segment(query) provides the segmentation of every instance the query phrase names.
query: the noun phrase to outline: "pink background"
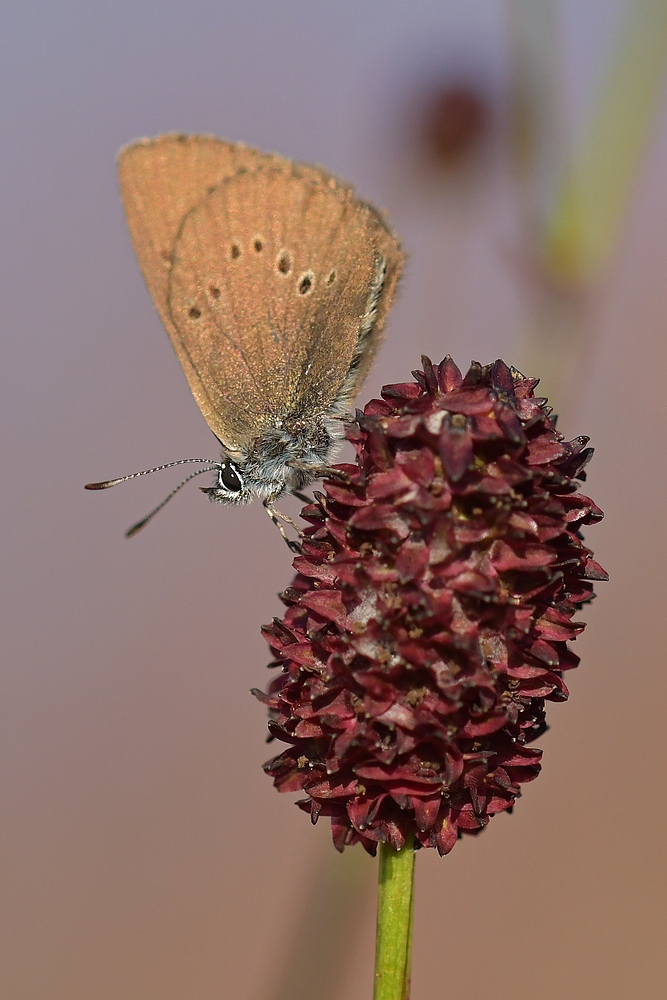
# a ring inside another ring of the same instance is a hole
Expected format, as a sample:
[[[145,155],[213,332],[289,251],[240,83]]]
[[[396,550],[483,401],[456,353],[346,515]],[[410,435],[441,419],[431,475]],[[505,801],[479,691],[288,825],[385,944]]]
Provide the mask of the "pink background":
[[[211,1000],[231,996],[262,1000],[361,1000],[372,995],[374,863],[353,852],[336,856],[323,823],[315,829],[263,775],[265,714],[247,690],[266,684],[268,655],[258,628],[282,608],[275,594],[291,579],[289,554],[259,505],[235,512],[216,508],[190,487],[132,542],[121,533],[169,491],[170,472],[103,494],[83,493],[83,483],[179,458],[213,453],[213,442],[152,307],[130,247],[117,193],[114,157],[122,143],[166,130],[208,131],[324,165],[353,181],[364,196],[386,207],[409,252],[409,264],[383,350],[360,399],[407,377],[421,355],[522,363],[531,306],[506,250],[521,245],[522,232],[504,115],[510,76],[506,10],[503,4],[382,0],[299,3],[115,0],[103,4],[26,2],[7,5],[0,39],[2,251],[2,664],[0,710],[0,996],[5,1000]],[[424,851],[418,859],[413,997],[538,995],[542,1000],[656,1000],[664,995],[665,605],[667,354],[667,102],[663,95],[624,227],[619,253],[589,305],[595,347],[578,377],[582,394],[561,417],[565,434],[590,433],[597,452],[587,487],[608,515],[587,537],[612,577],[591,609],[568,705],[551,707],[542,777],[527,788],[513,816],[499,816],[480,839],[460,843],[446,860]],[[491,96],[493,131],[465,177],[426,176],[414,152],[409,110],[426,81],[458,73],[473,75]],[[622,5],[602,0],[562,3],[566,117],[575,133],[600,76]]]

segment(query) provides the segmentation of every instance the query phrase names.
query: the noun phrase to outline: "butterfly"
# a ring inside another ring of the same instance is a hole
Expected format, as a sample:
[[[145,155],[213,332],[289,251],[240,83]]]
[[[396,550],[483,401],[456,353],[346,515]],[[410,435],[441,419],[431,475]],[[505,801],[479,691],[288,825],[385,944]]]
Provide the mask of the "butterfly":
[[[379,211],[356,197],[351,186],[319,167],[302,164],[211,136],[167,134],[127,145],[118,156],[120,186],[129,230],[144,279],[200,410],[221,447],[221,460],[185,459],[159,468],[201,461],[208,465],[187,477],[158,508],[131,529],[129,535],[144,525],[189,479],[206,471],[216,472],[214,485],[203,490],[216,503],[243,504],[258,496],[276,524],[288,520],[273,504],[288,491],[296,494],[326,470],[343,433],[343,420],[372,363],[405,259],[400,244]],[[99,490],[157,469],[86,486]]]

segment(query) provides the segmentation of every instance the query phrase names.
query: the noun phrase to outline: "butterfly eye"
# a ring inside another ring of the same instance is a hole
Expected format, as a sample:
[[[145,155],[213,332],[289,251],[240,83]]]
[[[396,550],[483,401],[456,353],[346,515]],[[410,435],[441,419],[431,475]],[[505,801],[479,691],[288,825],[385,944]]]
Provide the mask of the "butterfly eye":
[[[228,464],[223,466],[220,477],[220,480],[223,486],[228,490],[232,492],[239,492],[242,488],[242,481],[232,465]]]

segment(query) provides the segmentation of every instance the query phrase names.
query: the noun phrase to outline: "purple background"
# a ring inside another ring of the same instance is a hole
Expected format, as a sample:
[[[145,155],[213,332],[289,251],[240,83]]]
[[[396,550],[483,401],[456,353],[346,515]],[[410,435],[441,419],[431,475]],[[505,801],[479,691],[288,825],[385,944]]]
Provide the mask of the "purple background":
[[[0,995],[8,1000],[211,1000],[231,996],[271,1000],[309,996],[288,985],[304,930],[299,923],[318,868],[323,887],[335,866],[367,887],[374,877],[372,861],[335,856],[324,823],[315,828],[263,776],[265,713],[247,689],[265,684],[267,653],[258,628],[281,609],[276,595],[291,579],[289,554],[259,505],[237,511],[216,508],[190,487],[131,543],[121,533],[170,489],[169,472],[104,494],[83,493],[83,483],[210,451],[213,445],[142,283],[120,208],[113,159],[118,148],[135,137],[167,131],[207,131],[324,165],[353,181],[362,195],[386,207],[409,252],[409,264],[383,349],[360,399],[407,377],[422,353],[521,363],[531,308],[507,254],[523,239],[505,115],[510,77],[507,11],[502,3],[376,0],[305,3],[39,2],[7,3],[0,40],[2,252],[2,672],[0,698]],[[565,434],[590,433],[597,451],[588,487],[608,519],[587,537],[613,578],[586,614],[590,629],[575,645],[584,665],[570,678],[572,702],[550,709],[543,775],[525,791],[514,815],[498,817],[481,839],[462,842],[446,860],[425,851],[418,857],[413,999],[488,993],[500,1000],[518,997],[658,1000],[664,988],[664,718],[666,691],[662,631],[665,617],[667,288],[667,122],[664,95],[633,196],[617,259],[593,296],[589,323],[595,337],[577,405],[561,415]],[[435,177],[419,165],[410,109],[430,80],[454,74],[473,76],[491,97],[493,128],[466,176]],[[562,4],[565,120],[576,136],[600,77],[622,5],[587,0]],[[334,968],[318,955],[318,930],[310,926],[310,995],[361,1000],[372,995],[373,897],[364,890]]]

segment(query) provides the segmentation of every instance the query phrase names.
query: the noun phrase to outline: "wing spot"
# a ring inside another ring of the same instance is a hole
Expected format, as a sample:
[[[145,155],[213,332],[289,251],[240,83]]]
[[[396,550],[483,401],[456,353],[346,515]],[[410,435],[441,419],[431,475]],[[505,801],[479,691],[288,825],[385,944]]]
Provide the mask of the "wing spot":
[[[216,286],[212,285],[209,288],[209,293],[211,297],[215,299],[219,299],[221,294],[220,288]]]
[[[201,311],[197,306],[192,306],[188,312],[189,317],[193,319],[199,319],[201,316]]]
[[[278,255],[276,266],[278,271],[283,275],[289,274],[292,264],[290,254],[285,249],[281,249]]]
[[[314,283],[315,274],[311,271],[306,271],[300,278],[297,285],[298,293],[304,295],[311,293]]]
[[[232,242],[230,250],[230,255],[232,259],[237,260],[241,255],[241,248],[239,244],[235,242]]]
[[[335,282],[337,275],[336,269],[334,267],[329,273],[326,279],[326,285],[331,286]]]
[[[264,244],[263,239],[259,236],[255,236],[253,243],[253,246],[256,252],[259,253],[262,251]]]

